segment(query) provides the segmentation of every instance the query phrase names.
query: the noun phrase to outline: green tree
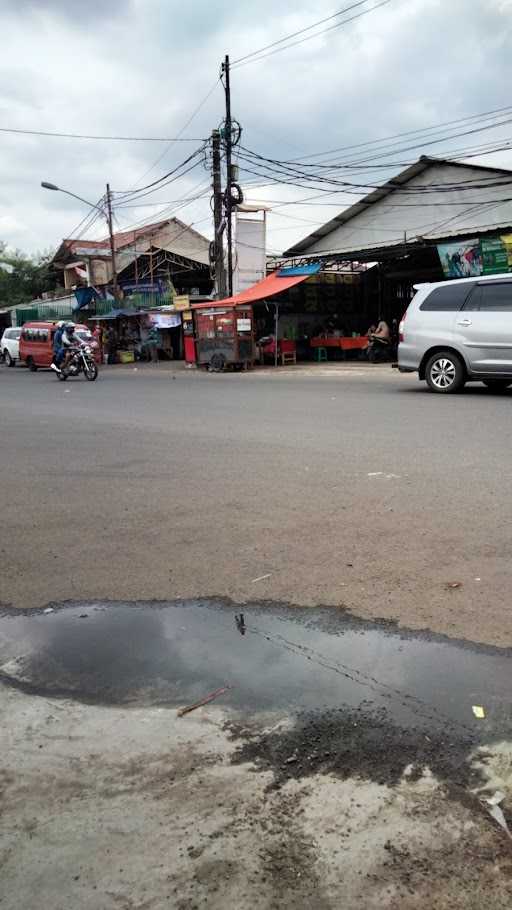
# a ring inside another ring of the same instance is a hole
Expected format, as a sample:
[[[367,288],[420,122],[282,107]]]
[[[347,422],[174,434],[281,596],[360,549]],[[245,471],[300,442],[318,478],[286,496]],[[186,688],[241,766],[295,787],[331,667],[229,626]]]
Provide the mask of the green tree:
[[[50,266],[52,256],[51,252],[38,253],[32,257],[26,255],[20,250],[10,250],[4,242],[0,241],[0,306],[8,306],[28,302],[41,296],[44,292],[53,291],[57,284],[57,276]]]

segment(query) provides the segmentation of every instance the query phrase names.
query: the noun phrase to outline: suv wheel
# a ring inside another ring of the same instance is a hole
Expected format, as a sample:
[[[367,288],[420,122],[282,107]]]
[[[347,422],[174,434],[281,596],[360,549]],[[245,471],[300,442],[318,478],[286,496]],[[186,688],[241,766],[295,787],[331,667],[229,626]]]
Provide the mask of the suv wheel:
[[[4,352],[4,361],[8,367],[14,367],[15,363],[14,359],[13,359],[8,350],[9,349],[5,349]]]
[[[440,351],[432,356],[426,365],[425,376],[428,386],[432,391],[447,394],[456,392],[462,388],[465,382],[465,374],[463,365],[460,359],[450,351]]]

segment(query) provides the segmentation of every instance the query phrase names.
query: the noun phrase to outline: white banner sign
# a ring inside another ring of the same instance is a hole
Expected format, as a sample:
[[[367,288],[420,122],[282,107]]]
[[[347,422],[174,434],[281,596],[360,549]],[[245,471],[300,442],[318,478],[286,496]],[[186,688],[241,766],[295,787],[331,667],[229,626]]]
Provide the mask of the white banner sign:
[[[236,266],[234,274],[234,293],[236,294],[252,286],[266,276],[266,222],[264,218],[243,218],[237,212],[236,221]]]
[[[149,319],[150,323],[158,328],[164,329],[177,327],[181,325],[181,316],[178,314],[150,314]]]

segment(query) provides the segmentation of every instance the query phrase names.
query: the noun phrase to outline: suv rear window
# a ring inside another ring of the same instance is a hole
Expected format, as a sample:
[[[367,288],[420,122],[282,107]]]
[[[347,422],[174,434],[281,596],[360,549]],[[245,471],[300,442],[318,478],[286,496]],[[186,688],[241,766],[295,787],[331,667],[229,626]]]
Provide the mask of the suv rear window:
[[[475,286],[475,283],[469,282],[459,283],[456,279],[452,284],[443,286],[433,289],[420,306],[420,311],[459,311],[463,306],[468,296]]]
[[[508,282],[498,283],[490,282],[488,283],[483,283],[477,287],[465,307],[466,310],[481,310],[501,312],[512,311],[512,282]]]

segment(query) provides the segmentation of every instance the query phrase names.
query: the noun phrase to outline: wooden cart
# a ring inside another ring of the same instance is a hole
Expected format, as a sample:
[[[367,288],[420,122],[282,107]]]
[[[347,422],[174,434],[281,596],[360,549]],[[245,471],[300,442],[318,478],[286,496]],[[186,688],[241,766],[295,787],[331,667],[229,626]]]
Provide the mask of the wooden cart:
[[[246,369],[254,363],[253,319],[252,307],[247,305],[201,303],[193,306],[195,335],[195,343],[197,363],[207,367],[212,371],[219,372],[230,366],[236,369]]]

